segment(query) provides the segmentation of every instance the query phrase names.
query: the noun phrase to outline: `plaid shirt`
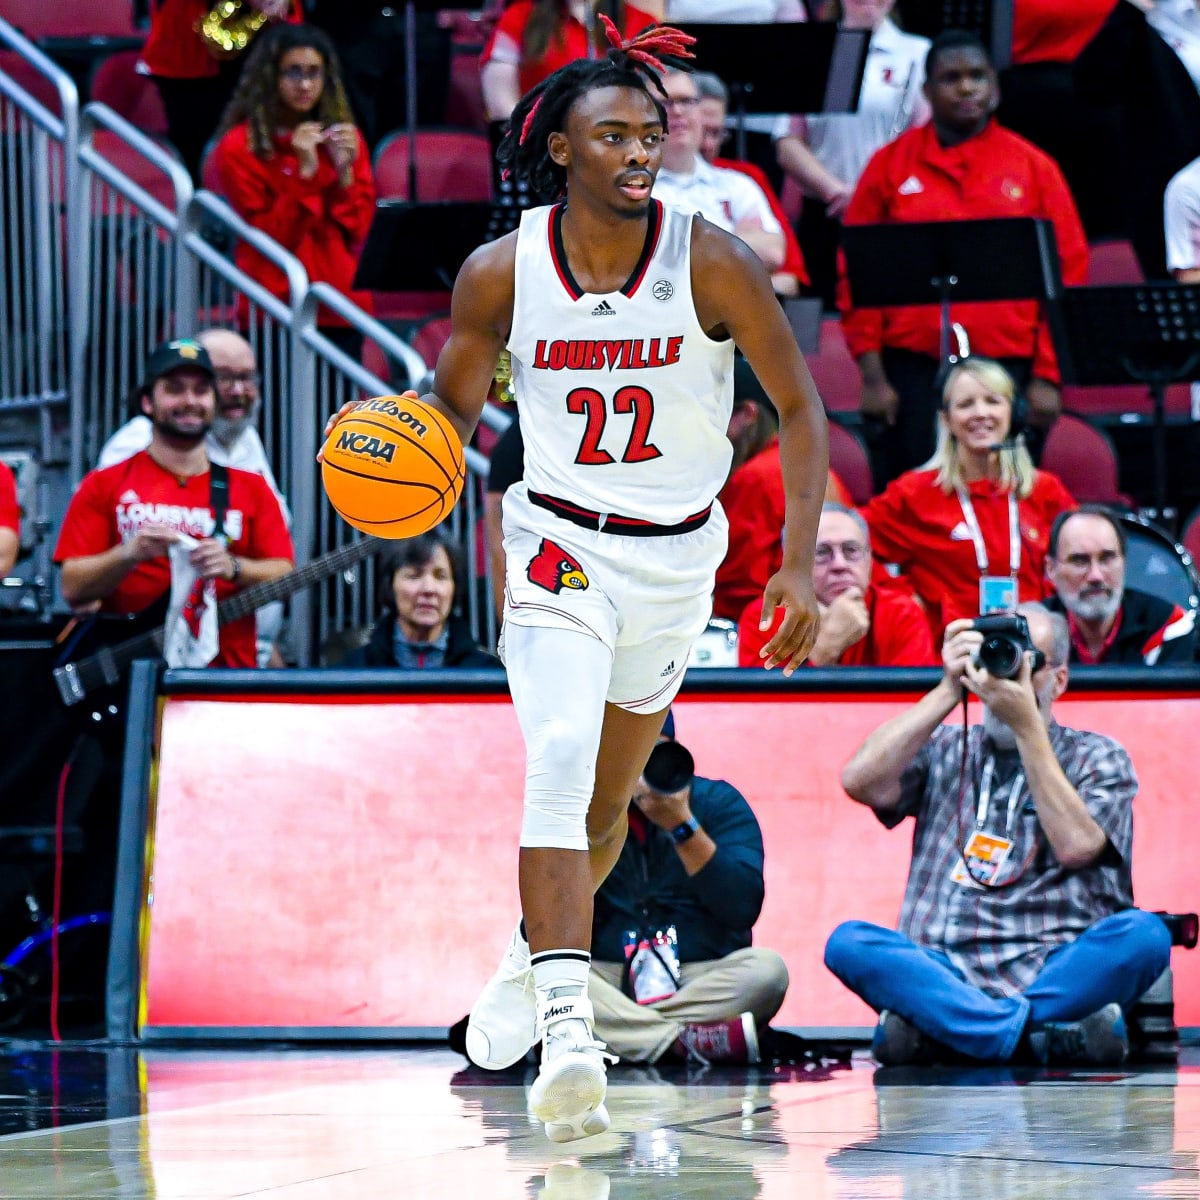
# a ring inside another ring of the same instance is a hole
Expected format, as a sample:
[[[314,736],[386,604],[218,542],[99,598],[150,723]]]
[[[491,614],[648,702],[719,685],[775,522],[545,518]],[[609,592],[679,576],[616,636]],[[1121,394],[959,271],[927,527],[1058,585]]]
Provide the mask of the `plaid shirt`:
[[[878,816],[889,829],[910,815],[914,817],[913,855],[899,925],[900,931],[918,944],[944,952],[972,984],[991,994],[1010,995],[1025,990],[1039,974],[1050,951],[1075,939],[1097,920],[1133,906],[1131,870],[1132,805],[1138,784],[1128,754],[1118,743],[1102,735],[1070,729],[1052,722],[1048,732],[1058,763],[1111,844],[1096,863],[1079,871],[1065,868],[1058,861],[1040,828],[1018,751],[995,750],[979,725],[969,728],[965,796],[960,785],[963,728],[940,725],[902,776],[899,808]],[[994,766],[985,831],[1008,837],[1015,843],[996,881],[1001,886],[1019,874],[1015,884],[992,889],[953,882],[951,876],[976,825],[976,786],[988,756]],[[1004,831],[1013,784],[1020,786],[1012,831]],[[1032,860],[1021,875],[1021,867],[1032,853]]]

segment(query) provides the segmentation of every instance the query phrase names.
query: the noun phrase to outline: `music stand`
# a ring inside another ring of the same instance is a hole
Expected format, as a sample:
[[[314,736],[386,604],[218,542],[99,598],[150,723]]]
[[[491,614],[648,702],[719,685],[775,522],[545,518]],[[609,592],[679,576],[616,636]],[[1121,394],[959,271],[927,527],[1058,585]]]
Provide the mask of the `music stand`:
[[[1153,401],[1154,502],[1157,518],[1164,519],[1167,497],[1165,390],[1169,384],[1200,379],[1200,285],[1165,282],[1065,289],[1058,304],[1062,341],[1058,354],[1064,379],[1082,386],[1146,383]]]
[[[463,262],[479,246],[510,231],[520,219],[520,209],[483,202],[435,202],[416,204],[400,201],[378,201],[352,286],[357,289],[384,291],[450,291]]]
[[[766,26],[759,24],[684,23],[678,27],[695,37],[693,68],[718,75],[730,90],[730,113],[737,118],[737,157],[746,158],[744,122],[747,114],[856,112],[871,34],[864,30],[841,30],[833,23],[782,22]],[[764,53],[764,41],[769,39],[769,51]]]
[[[1000,71],[1012,64],[1013,20],[1014,0],[902,0],[898,6],[904,31],[933,39],[946,29],[961,29],[975,34],[988,46],[995,68]]]
[[[941,304],[939,357],[943,363],[950,361],[951,303],[1008,300],[1053,301],[1063,289],[1053,225],[1049,220],[1030,218],[997,218],[976,220],[843,226],[842,238],[852,305],[857,308]]]

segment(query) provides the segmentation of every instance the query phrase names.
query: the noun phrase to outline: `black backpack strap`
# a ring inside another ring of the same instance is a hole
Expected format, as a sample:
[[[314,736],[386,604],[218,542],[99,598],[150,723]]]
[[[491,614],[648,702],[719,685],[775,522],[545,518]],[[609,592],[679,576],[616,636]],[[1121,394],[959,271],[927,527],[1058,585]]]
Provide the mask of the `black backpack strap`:
[[[226,537],[225,525],[229,504],[229,480],[228,471],[225,466],[210,461],[210,506],[214,515],[213,537]]]

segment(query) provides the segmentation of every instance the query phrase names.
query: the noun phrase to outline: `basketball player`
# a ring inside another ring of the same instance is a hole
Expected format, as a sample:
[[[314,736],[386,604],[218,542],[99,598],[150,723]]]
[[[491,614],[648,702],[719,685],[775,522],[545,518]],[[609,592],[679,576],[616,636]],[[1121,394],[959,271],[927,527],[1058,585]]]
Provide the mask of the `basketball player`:
[[[611,870],[625,841],[627,805],[683,677],[690,646],[709,620],[715,571],[726,550],[726,519],[714,499],[727,477],[734,345],[741,346],[779,412],[789,536],[781,569],[765,586],[764,621],[782,604],[788,612],[766,660],[791,674],[813,645],[819,617],[812,587],[814,541],[828,471],[826,423],[819,397],[759,259],[745,244],[697,216],[663,206],[651,197],[667,126],[655,54],[686,55],[686,36],[666,28],[651,29],[625,48],[611,27],[609,54],[565,66],[521,99],[500,152],[503,164],[536,193],[560,202],[524,212],[519,230],[474,252],[458,275],[452,301],[453,332],[439,358],[431,404],[447,414],[466,442],[474,429],[501,349],[509,348],[525,440],[525,475],[505,495],[506,606],[501,648],[528,755],[518,876],[524,921],[470,1016],[466,1049],[477,1065],[498,1069],[515,1063],[541,1038],[542,1064],[529,1104],[555,1142],[607,1129],[605,1047],[595,1039],[587,995],[593,891]],[[682,854],[709,842],[703,830],[687,824],[674,832]]]

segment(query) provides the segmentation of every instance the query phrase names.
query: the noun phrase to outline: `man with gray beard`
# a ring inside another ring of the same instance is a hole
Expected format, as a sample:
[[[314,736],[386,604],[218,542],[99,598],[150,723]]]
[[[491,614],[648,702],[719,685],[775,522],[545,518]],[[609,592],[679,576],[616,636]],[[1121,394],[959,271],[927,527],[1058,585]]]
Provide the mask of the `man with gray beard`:
[[[897,932],[862,921],[846,921],[832,932],[824,952],[828,969],[881,1015],[871,1051],[885,1065],[931,1061],[950,1055],[985,1061],[1121,1063],[1129,1051],[1125,1015],[1169,964],[1170,934],[1158,916],[1134,908],[1131,876],[1132,804],[1138,786],[1128,754],[1111,738],[1058,725],[1051,710],[1068,685],[1069,635],[1065,618],[1033,603],[1021,606],[1033,646],[1015,679],[994,677],[975,660],[983,639],[970,620],[952,621],[945,633],[942,680],[924,698],[871,733],[841,773],[843,788],[890,829],[913,817],[913,855]],[[985,705],[984,725],[943,724],[969,692]]]
[[[1071,640],[1070,662],[1082,665],[1159,665],[1193,663],[1196,656],[1195,616],[1173,602],[1126,587],[1126,536],[1114,514],[1101,505],[1087,505],[1060,514],[1051,526],[1045,570],[1056,594],[1047,600],[1047,607],[1066,616]]]

